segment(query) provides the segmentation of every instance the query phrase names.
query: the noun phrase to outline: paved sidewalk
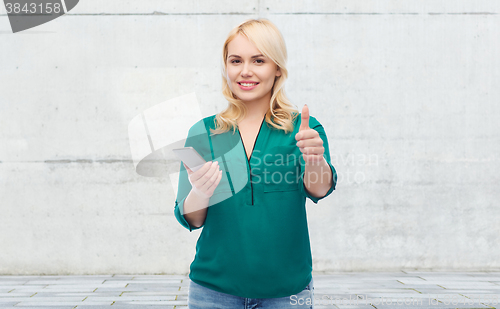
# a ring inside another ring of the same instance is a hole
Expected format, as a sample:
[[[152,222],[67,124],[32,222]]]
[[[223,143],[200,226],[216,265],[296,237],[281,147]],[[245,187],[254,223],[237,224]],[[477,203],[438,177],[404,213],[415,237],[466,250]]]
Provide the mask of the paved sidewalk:
[[[315,309],[334,308],[344,308],[355,309],[362,308],[375,309],[418,308],[500,308],[498,304],[500,295],[500,272],[349,272],[326,274],[313,274]],[[188,276],[162,275],[96,275],[94,276],[0,276],[0,308],[19,308],[17,307],[78,309],[89,308],[139,308],[187,308],[187,299],[189,280]]]

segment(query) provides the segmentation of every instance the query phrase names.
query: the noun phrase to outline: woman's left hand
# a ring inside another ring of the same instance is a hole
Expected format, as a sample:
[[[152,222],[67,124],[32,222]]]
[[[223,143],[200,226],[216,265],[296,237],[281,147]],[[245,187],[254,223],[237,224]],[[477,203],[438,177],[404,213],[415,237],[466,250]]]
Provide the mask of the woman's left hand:
[[[304,105],[301,115],[301,124],[298,133],[294,136],[297,141],[296,145],[297,145],[302,153],[303,158],[307,165],[309,163],[314,163],[321,162],[324,158],[323,156],[324,152],[323,141],[316,130],[309,128],[309,111],[307,105]]]

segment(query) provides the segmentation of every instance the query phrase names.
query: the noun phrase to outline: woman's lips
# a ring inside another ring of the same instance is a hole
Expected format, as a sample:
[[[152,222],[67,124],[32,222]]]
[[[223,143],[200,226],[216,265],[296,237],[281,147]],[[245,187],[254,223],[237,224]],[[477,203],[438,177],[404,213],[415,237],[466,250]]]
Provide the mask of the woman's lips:
[[[242,84],[238,83],[238,84],[240,88],[240,89],[248,91],[248,90],[252,90],[253,89],[259,85],[259,83],[256,84],[252,86],[243,86]]]

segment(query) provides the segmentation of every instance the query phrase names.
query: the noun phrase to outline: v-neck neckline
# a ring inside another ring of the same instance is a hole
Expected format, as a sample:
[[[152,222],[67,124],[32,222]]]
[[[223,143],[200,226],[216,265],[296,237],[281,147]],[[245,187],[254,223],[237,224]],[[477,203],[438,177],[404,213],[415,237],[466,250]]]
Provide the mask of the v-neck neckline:
[[[237,128],[236,128],[239,134],[241,142],[242,142],[245,158],[247,158],[247,161],[250,162],[252,156],[255,148],[258,141],[261,130],[262,130],[263,124],[265,122],[265,118],[266,116],[265,114],[260,125],[258,133],[253,144],[253,147],[249,158],[247,155],[246,149],[239,129],[239,125],[237,125]]]

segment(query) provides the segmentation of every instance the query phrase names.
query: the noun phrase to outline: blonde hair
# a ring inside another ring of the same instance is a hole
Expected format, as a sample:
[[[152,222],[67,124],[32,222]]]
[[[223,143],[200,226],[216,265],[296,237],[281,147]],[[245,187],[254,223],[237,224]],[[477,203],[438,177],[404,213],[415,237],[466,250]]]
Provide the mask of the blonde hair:
[[[226,109],[216,115],[214,119],[215,129],[210,129],[212,134],[217,134],[226,132],[232,129],[234,134],[236,129],[238,120],[244,118],[247,112],[246,105],[239,99],[234,94],[229,87],[229,81],[227,79],[227,67],[228,45],[238,34],[244,35],[249,41],[253,43],[262,54],[272,60],[278,67],[281,72],[281,76],[276,76],[274,84],[271,90],[272,95],[269,104],[269,108],[265,116],[265,121],[275,128],[283,130],[287,133],[294,130],[294,122],[299,113],[296,107],[290,103],[284,92],[284,84],[288,75],[288,71],[286,68],[287,54],[285,42],[280,32],[274,24],[266,19],[262,18],[260,19],[249,19],[243,22],[231,30],[223,46],[222,63],[222,93],[229,103]]]

